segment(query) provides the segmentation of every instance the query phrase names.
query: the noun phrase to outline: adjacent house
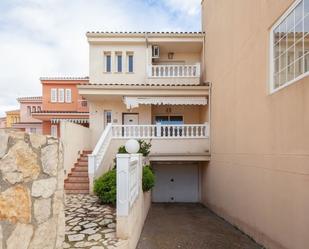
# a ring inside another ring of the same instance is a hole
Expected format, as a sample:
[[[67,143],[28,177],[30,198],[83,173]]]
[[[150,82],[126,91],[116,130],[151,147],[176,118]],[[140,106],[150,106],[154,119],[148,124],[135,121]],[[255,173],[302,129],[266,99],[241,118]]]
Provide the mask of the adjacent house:
[[[276,0],[258,1],[235,0],[231,1],[221,0],[204,0],[202,3],[203,29],[206,33],[205,54],[206,79],[211,83],[211,160],[203,175],[203,203],[248,234],[267,248],[289,248],[300,249],[309,248],[308,232],[309,228],[308,212],[309,208],[309,166],[309,62],[309,0]]]
[[[6,128],[11,128],[14,126],[12,125],[20,122],[20,110],[10,110],[12,111],[7,111],[6,114]]]
[[[42,86],[42,106],[41,110],[37,110],[31,114],[33,118],[38,119],[42,121],[42,133],[45,135],[51,135],[56,137],[60,137],[60,129],[59,123],[63,120],[79,124],[83,126],[88,127],[89,117],[87,101],[78,93],[77,89],[77,85],[81,84],[85,84],[89,81],[87,77],[43,77],[40,79]]]
[[[6,117],[1,117],[0,120],[0,128],[6,128]]]
[[[22,97],[17,99],[17,100],[20,104],[20,119],[18,123],[14,123],[12,127],[18,129],[20,129],[29,133],[34,133],[41,134],[42,132],[42,121],[34,118],[32,117],[32,113],[41,111],[42,105],[42,97]]]

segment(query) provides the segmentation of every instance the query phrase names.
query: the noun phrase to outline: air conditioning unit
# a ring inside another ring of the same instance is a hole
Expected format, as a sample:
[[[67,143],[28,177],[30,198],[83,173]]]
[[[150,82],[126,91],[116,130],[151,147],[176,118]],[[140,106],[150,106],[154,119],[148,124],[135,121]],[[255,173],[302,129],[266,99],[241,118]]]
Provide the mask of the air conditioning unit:
[[[155,58],[159,58],[160,56],[160,50],[158,45],[153,45],[152,48],[152,58],[154,59]]]

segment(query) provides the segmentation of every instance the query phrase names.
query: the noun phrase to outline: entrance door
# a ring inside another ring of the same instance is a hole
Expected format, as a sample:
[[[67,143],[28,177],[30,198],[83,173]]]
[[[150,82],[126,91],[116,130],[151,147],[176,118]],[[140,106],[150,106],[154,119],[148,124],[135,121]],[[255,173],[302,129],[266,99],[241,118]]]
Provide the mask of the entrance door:
[[[123,116],[123,124],[126,125],[138,125],[138,114],[134,113],[124,113]]]
[[[154,170],[156,178],[156,182],[153,191],[153,202],[199,202],[199,191],[198,184],[199,186],[198,168],[198,164],[194,164],[186,163],[180,164],[174,163],[176,164],[157,164],[153,165]]]

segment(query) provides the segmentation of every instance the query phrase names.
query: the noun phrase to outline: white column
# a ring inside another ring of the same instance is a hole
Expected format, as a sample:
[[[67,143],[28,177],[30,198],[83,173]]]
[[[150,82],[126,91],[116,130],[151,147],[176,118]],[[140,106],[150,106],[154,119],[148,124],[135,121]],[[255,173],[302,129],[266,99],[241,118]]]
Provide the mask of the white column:
[[[129,170],[130,154],[118,154],[116,155],[117,165],[117,216],[128,216],[129,212]]]

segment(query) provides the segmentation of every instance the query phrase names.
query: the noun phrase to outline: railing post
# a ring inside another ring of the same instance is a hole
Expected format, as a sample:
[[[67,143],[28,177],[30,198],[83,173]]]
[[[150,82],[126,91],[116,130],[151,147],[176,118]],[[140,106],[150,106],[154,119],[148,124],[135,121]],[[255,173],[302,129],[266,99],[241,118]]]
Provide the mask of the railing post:
[[[130,154],[118,154],[116,155],[117,167],[117,216],[127,216],[129,213],[129,170]]]

